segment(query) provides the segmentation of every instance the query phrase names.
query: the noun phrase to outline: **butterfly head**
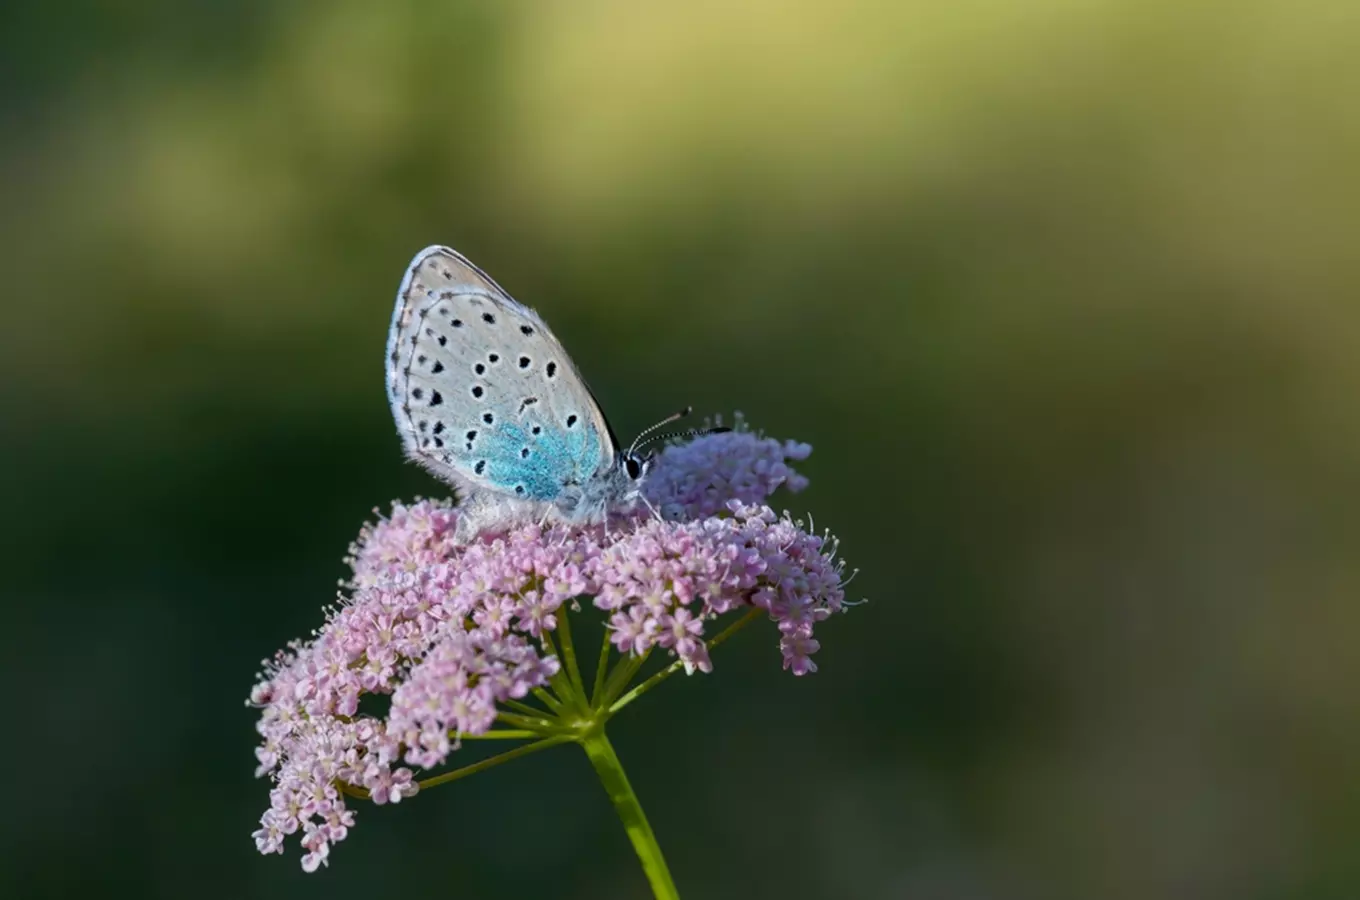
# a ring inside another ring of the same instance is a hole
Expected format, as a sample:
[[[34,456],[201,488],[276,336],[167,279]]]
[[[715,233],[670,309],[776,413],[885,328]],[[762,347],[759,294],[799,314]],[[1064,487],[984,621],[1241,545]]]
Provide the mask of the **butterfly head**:
[[[564,515],[574,521],[601,521],[611,512],[628,512],[640,502],[646,502],[642,495],[643,486],[656,461],[656,451],[647,447],[666,439],[727,431],[728,428],[708,428],[676,433],[658,433],[659,429],[689,414],[691,409],[687,407],[646,429],[625,449],[616,449],[613,464],[599,473],[586,484],[563,492],[555,502]]]
[[[630,450],[620,453],[619,464],[627,478],[634,482],[643,482],[654,464],[654,454],[649,452],[645,454]]]
[[[617,466],[628,479],[640,486],[654,465],[656,455],[655,451],[647,448],[667,439],[693,437],[708,434],[726,432],[732,429],[724,427],[712,427],[678,432],[658,433],[659,429],[689,415],[693,408],[688,406],[643,430],[626,450],[618,451]]]

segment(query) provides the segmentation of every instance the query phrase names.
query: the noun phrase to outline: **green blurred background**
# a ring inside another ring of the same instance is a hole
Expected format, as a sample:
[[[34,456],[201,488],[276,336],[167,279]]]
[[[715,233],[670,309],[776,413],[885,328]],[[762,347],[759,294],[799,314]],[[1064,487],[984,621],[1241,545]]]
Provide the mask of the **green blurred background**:
[[[242,706],[260,658],[319,624],[348,544],[376,504],[444,489],[402,460],[383,394],[382,352],[394,289],[411,254],[431,242],[456,246],[547,317],[586,372],[622,435],[688,402],[704,413],[739,409],[774,435],[811,441],[810,490],[783,503],[838,532],[869,604],[822,627],[821,673],[801,680],[780,672],[773,634],[750,631],[718,653],[713,676],[674,682],[617,721],[613,734],[687,898],[1353,898],[1360,895],[1360,556],[1355,511],[1360,495],[1360,5],[1347,1],[713,2],[37,2],[0,9],[0,403],[9,774],[0,882],[4,896],[639,898],[647,887],[583,754],[558,750],[360,817],[325,872],[304,877],[297,856],[258,857],[250,841],[268,786],[253,779],[254,714]]]

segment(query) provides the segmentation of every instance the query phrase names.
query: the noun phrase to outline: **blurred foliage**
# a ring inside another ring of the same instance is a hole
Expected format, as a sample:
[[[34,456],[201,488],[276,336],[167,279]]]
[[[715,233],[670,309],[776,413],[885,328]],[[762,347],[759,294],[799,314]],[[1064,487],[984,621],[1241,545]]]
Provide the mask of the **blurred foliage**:
[[[258,858],[248,838],[267,796],[252,776],[253,715],[241,707],[257,659],[318,624],[348,544],[375,503],[443,489],[401,461],[383,396],[379,362],[400,266],[429,242],[456,246],[547,317],[581,364],[622,435],[689,401],[702,411],[740,410],[775,435],[812,441],[811,490],[787,502],[839,532],[870,604],[826,627],[820,674],[799,681],[780,673],[772,638],[749,632],[718,655],[715,674],[672,685],[617,724],[617,741],[686,897],[1347,898],[1360,894],[1359,530],[1360,252],[1360,7],[1351,2],[1029,0],[630,3],[626,2],[25,3],[0,8],[0,272],[0,400],[7,584],[14,763],[0,892],[18,898],[134,890],[141,896],[519,896],[552,879],[557,897],[640,897],[645,889],[631,852],[583,758],[563,750],[441,789],[394,810],[366,808],[325,874],[304,878],[295,858]]]

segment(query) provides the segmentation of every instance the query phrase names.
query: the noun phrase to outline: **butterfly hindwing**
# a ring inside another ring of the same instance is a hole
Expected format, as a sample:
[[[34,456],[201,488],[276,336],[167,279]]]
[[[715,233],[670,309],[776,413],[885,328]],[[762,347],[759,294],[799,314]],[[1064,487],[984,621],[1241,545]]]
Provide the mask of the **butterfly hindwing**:
[[[491,278],[452,249],[431,246],[415,256],[397,298],[388,345],[387,380],[389,400],[408,455],[444,479],[467,491],[484,491],[534,501],[552,501],[565,485],[584,483],[613,460],[615,445],[603,416],[580,375],[559,342],[535,312],[511,299]]]

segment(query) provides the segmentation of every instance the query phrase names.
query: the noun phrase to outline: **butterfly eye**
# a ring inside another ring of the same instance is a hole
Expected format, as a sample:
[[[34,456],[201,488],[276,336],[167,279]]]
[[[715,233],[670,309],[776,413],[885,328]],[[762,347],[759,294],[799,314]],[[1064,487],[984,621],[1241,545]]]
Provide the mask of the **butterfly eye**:
[[[635,480],[639,478],[643,471],[643,464],[638,458],[630,455],[625,458],[624,462],[626,474],[631,478]]]

